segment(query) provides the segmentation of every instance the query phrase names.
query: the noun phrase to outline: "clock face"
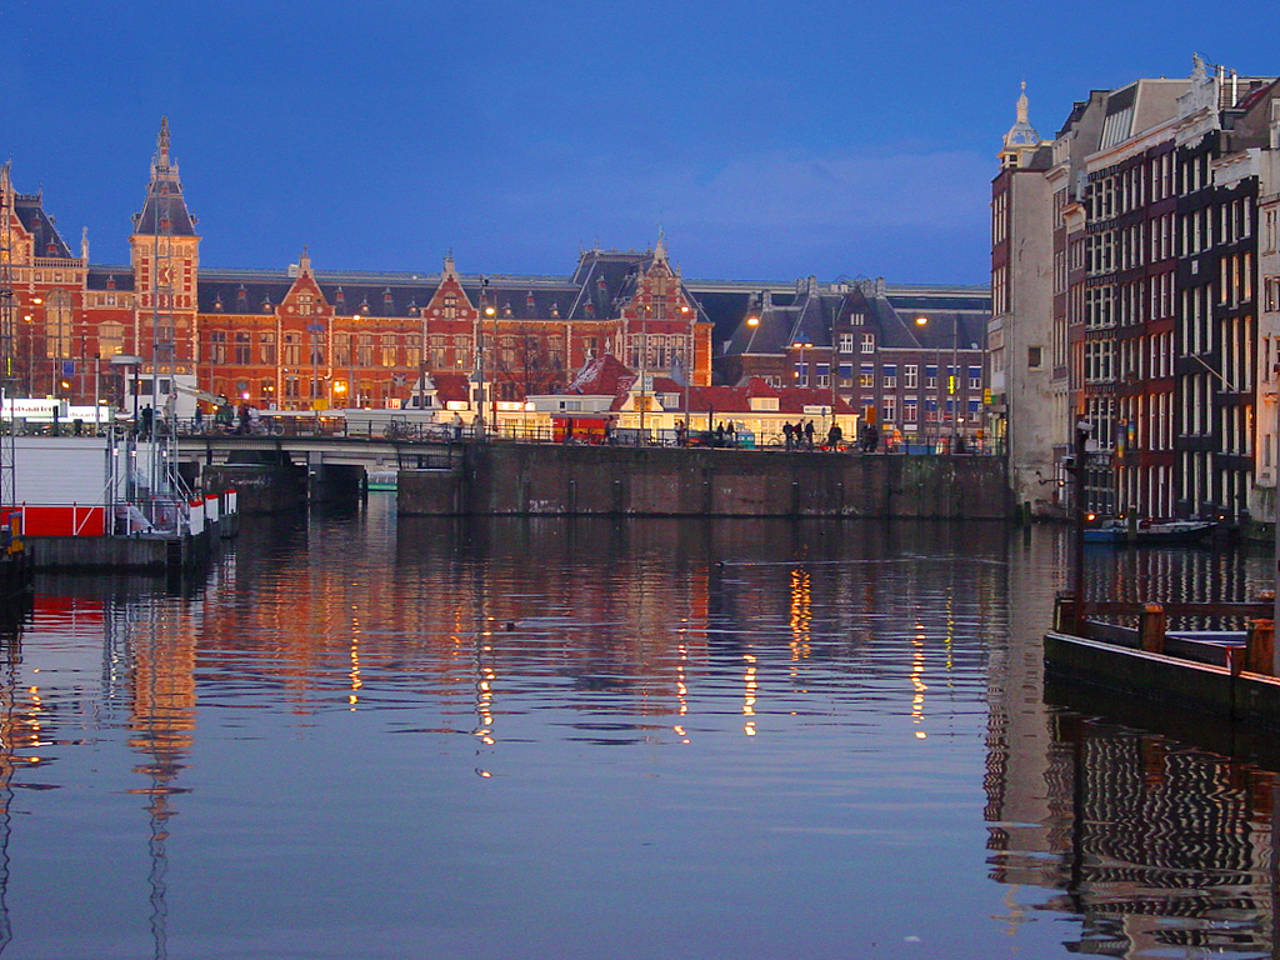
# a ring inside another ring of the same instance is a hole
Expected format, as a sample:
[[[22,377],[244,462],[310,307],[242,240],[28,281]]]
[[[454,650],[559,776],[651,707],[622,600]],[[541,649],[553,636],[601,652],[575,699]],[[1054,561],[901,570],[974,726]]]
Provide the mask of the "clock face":
[[[167,284],[171,282],[172,276],[172,268],[168,265],[162,265],[158,271],[158,276],[160,284]]]

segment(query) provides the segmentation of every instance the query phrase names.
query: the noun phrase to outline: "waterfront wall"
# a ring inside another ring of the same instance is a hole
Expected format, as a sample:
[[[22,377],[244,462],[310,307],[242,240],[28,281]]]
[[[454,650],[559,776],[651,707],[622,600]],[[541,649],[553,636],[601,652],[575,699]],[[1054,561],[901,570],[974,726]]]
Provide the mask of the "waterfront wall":
[[[246,514],[272,513],[300,509],[307,503],[308,479],[305,467],[289,465],[225,464],[205,467],[203,474],[203,488],[209,492],[220,492],[234,488],[237,492],[239,513]]]
[[[197,535],[178,538],[122,537],[103,536],[95,537],[33,537],[25,539],[35,570],[109,571],[185,569],[199,564],[212,552],[218,541],[216,528]]]
[[[495,443],[469,445],[462,466],[449,470],[401,470],[398,485],[398,508],[402,514],[563,515],[815,517],[894,517],[962,519],[1005,519],[1011,516],[1004,459],[994,457],[831,454],[704,449],[607,447]]]

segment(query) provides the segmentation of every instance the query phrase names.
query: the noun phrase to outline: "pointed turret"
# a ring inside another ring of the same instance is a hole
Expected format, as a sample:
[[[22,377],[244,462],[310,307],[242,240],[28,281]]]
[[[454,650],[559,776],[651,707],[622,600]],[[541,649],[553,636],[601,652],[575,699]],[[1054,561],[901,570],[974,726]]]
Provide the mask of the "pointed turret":
[[[157,149],[151,165],[151,177],[143,210],[134,216],[134,234],[178,236],[195,236],[196,218],[192,217],[183,198],[178,166],[170,157],[170,135],[167,117],[162,117],[160,132],[157,137]]]
[[[1004,167],[1018,167],[1023,165],[1021,158],[1026,153],[1036,151],[1043,143],[1039,134],[1029,122],[1029,104],[1026,92],[1026,81],[1021,82],[1021,92],[1016,104],[1016,121],[1004,136],[999,156]]]

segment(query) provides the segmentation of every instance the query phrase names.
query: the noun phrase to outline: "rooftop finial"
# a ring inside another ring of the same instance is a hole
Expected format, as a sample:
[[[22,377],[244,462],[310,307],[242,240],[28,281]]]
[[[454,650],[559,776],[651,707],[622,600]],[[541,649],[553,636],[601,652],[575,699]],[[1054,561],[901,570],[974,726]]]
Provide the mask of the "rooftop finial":
[[[1026,93],[1026,83],[1025,79],[1021,81],[1021,93],[1017,103],[1017,122],[1024,124],[1029,123],[1029,102]]]
[[[167,115],[162,116],[160,131],[157,138],[157,143],[158,165],[163,168],[169,166],[170,160],[170,136]]]

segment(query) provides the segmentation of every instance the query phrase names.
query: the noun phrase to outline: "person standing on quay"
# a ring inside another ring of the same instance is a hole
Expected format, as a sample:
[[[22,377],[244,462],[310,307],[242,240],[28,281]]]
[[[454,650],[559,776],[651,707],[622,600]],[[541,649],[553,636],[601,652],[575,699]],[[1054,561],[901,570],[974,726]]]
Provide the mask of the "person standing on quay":
[[[793,428],[790,422],[786,421],[783,425],[783,431],[785,444],[785,448],[788,452],[792,449],[793,441]]]
[[[813,422],[811,418],[804,426],[804,433],[808,450],[812,451],[814,448],[814,434],[815,430]]]

